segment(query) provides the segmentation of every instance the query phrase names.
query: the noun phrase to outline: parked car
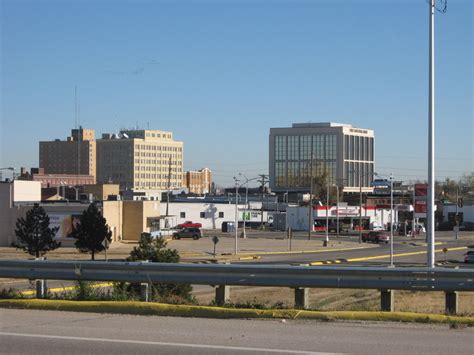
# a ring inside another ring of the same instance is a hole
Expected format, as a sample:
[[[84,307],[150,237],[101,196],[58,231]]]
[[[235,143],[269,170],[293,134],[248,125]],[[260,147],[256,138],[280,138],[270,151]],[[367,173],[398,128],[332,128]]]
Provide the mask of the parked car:
[[[192,238],[195,240],[201,239],[202,235],[201,230],[198,228],[184,228],[174,233],[173,232],[172,238],[175,239],[188,238]]]
[[[469,251],[465,254],[464,255],[464,262],[467,263],[474,263],[474,251]]]
[[[382,242],[387,243],[390,241],[390,234],[384,231],[370,231],[369,233],[365,234],[362,235],[362,241],[365,242],[369,242],[378,243]]]
[[[200,223],[195,223],[191,221],[187,221],[183,223],[177,225],[178,228],[202,228],[202,224]]]

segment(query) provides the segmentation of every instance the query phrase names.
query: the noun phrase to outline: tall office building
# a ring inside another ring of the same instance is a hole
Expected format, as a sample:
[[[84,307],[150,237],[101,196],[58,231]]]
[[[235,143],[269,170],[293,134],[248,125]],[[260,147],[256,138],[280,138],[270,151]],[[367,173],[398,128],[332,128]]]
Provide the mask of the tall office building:
[[[71,135],[64,141],[57,139],[53,141],[43,141],[39,142],[39,167],[44,169],[44,174],[62,174],[96,176],[96,147],[95,134],[93,129],[85,129],[81,127],[80,128],[71,130]]]
[[[326,173],[330,184],[337,184],[344,187],[344,192],[359,191],[359,179],[364,190],[368,189],[373,178],[374,166],[374,130],[355,128],[348,124],[330,123],[295,123],[290,128],[271,128],[269,139],[269,172],[271,189],[276,192],[308,192],[310,188],[311,164],[313,168],[313,177]]]
[[[97,183],[104,183],[111,182],[119,184],[121,190],[131,189],[138,190],[158,189],[165,190],[170,186],[170,188],[183,188],[183,142],[173,140],[173,133],[157,130],[122,130],[119,135],[111,134],[103,134],[101,139],[97,140]]]
[[[195,171],[186,171],[185,176],[185,187],[187,187],[190,193],[199,194],[209,194],[211,191],[212,178],[212,174],[211,170],[207,168],[205,168]]]

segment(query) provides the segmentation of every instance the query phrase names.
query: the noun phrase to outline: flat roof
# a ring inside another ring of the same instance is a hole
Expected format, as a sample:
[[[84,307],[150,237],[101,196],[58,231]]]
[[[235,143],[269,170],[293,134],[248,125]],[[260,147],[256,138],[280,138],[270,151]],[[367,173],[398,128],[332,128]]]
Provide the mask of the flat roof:
[[[352,126],[351,124],[347,124],[331,122],[318,122],[314,123],[311,122],[307,123],[293,123],[292,126],[294,128],[301,128],[320,127],[347,127],[351,128]]]

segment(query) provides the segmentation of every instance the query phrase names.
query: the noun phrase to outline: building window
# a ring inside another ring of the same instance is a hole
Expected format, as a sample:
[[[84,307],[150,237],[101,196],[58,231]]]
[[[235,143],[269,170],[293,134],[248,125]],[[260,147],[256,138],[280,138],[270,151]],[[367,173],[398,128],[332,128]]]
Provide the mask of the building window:
[[[180,218],[186,218],[186,213],[184,212],[180,212]]]
[[[219,216],[218,214],[219,218],[224,218],[224,212],[219,212]]]
[[[200,218],[205,218],[205,212],[200,212]]]

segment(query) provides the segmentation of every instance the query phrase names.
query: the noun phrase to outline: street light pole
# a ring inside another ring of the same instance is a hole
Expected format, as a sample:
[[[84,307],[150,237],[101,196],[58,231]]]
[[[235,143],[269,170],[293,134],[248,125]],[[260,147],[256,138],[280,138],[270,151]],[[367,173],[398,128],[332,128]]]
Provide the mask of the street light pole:
[[[237,255],[238,251],[238,193],[239,183],[238,185],[239,180],[235,177],[233,177],[235,181],[235,186],[236,190],[235,197],[235,237],[234,254]]]
[[[246,181],[245,180],[246,187],[245,204],[245,208],[243,216],[243,238],[246,239],[246,215],[248,207],[248,184],[249,180],[244,174],[240,173],[239,174],[239,175],[244,177]]]
[[[339,236],[339,210],[338,206],[339,202],[339,187],[336,182],[335,187],[336,185],[336,223],[337,221],[336,228],[336,238],[340,237]]]
[[[434,212],[435,180],[435,75],[434,70],[435,66],[434,57],[435,35],[434,31],[435,21],[435,9],[444,14],[447,10],[447,0],[444,1],[444,8],[436,8],[435,0],[429,0],[429,79],[428,126],[428,180],[427,203],[427,243],[428,247],[427,254],[427,266],[434,269],[435,257],[434,247],[435,241],[435,216]]]
[[[326,228],[325,241],[323,242],[323,246],[326,247],[328,246],[329,240],[329,191],[330,187],[329,182],[329,178],[327,175],[327,187],[326,206]]]
[[[361,173],[359,169],[358,174],[358,181],[360,190],[359,203],[360,201],[359,210],[359,243],[362,243],[362,190],[361,177]]]
[[[311,240],[311,233],[313,221],[312,212],[312,202],[313,182],[313,153],[311,153],[310,170],[310,191],[308,207],[308,240]]]
[[[457,184],[456,189],[456,198],[455,205],[456,203],[455,221],[456,225],[455,232],[455,240],[458,240],[459,224],[460,219],[459,218],[459,209],[458,211],[459,205],[459,184]]]
[[[390,267],[394,267],[393,254],[394,254],[393,245],[393,226],[394,222],[393,215],[394,211],[393,204],[393,173],[391,173],[390,178],[390,195],[391,205],[390,224]]]

